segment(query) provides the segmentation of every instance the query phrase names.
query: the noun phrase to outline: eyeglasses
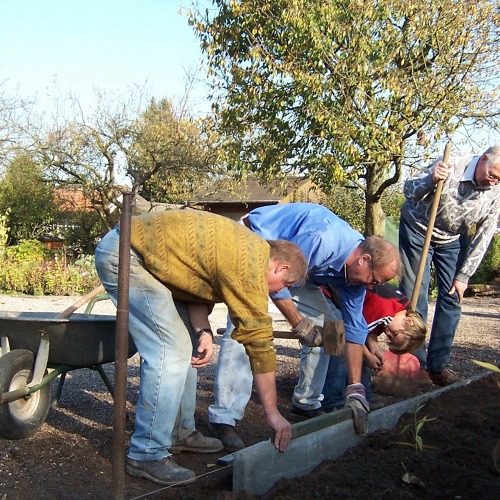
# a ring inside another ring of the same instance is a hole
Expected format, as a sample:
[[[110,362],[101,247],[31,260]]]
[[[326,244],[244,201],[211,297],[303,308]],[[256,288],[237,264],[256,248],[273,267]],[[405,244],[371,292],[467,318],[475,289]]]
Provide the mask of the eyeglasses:
[[[486,178],[488,181],[493,183],[496,184],[500,183],[500,178],[491,174],[489,168],[485,167]]]
[[[383,283],[376,280],[374,276],[374,272],[372,262],[370,261],[368,261],[368,265],[370,266],[371,276],[371,281],[366,285],[371,286],[382,285]]]

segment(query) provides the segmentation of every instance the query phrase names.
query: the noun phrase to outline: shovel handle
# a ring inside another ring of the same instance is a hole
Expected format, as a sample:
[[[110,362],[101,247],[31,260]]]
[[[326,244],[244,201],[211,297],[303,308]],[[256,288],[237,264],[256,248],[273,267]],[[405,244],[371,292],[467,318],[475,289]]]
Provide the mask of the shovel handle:
[[[98,295],[106,291],[101,283],[100,285],[83,297],[74,304],[69,307],[57,316],[58,319],[65,319],[69,317],[75,311],[83,305]]]
[[[439,203],[444,182],[443,180],[439,180],[437,184],[432,205],[424,243],[417,273],[415,281],[409,309],[416,310],[416,307],[421,286],[422,279],[426,263],[428,251],[436,217]],[[445,147],[443,158],[442,162],[447,163],[449,158],[451,148],[451,144],[448,142]]]

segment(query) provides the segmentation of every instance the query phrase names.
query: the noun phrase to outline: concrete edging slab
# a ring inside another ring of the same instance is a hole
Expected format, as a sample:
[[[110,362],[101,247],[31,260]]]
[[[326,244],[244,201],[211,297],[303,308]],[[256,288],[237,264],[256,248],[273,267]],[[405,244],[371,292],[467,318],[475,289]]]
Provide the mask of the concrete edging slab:
[[[360,443],[364,437],[355,433],[352,420],[347,414],[351,411],[345,409],[318,417],[292,426],[293,438],[286,452],[281,453],[268,441],[255,444],[221,459],[221,463],[233,463],[233,491],[246,490],[255,495],[263,494],[280,479],[307,475],[324,460],[332,460],[341,456],[350,448]],[[368,420],[368,435],[378,430],[394,428],[402,415],[407,412],[413,411],[428,400],[436,398],[444,392],[462,387],[491,374],[491,372],[486,372],[455,384],[382,408],[371,413]],[[339,417],[344,420],[339,422]]]

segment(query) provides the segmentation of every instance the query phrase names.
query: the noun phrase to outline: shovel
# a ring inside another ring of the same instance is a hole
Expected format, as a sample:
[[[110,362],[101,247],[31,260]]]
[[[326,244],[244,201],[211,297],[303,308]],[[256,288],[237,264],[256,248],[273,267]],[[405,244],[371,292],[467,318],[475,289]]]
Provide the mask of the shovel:
[[[410,310],[416,310],[416,306],[420,290],[423,275],[427,258],[427,254],[429,247],[438,207],[444,182],[443,180],[439,180],[437,184],[427,228],[425,239],[414,285],[410,306]],[[448,142],[445,147],[443,159],[444,164],[448,161],[451,148],[451,144]]]
[[[77,302],[66,309],[57,316],[58,319],[66,319],[72,315],[74,311],[75,311],[83,305],[88,302],[101,293],[106,292],[102,284],[100,285],[77,301]]]

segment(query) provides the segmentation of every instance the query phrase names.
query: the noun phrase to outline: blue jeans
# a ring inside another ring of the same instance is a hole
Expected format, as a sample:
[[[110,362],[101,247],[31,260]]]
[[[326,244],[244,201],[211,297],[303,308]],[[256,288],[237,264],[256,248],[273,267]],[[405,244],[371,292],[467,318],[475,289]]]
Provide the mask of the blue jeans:
[[[348,377],[346,361],[343,355],[337,356],[330,356],[325,382],[323,389],[324,398],[322,404],[322,408],[326,410],[343,407],[345,403],[345,389],[348,384]],[[372,370],[363,364],[362,373],[362,377],[361,381],[365,388],[367,401],[371,402],[373,398],[371,377],[372,375]]]
[[[449,366],[452,346],[455,333],[461,314],[461,308],[456,291],[452,296],[448,293],[463,262],[468,244],[467,234],[463,234],[458,240],[444,244],[430,244],[416,307],[423,319],[427,322],[428,310],[428,302],[431,261],[434,266],[438,291],[434,315],[426,355],[424,346],[414,353],[420,361],[422,368],[431,371],[439,372]],[[425,237],[411,228],[402,217],[399,232],[399,243],[402,259],[404,272],[400,284],[400,290],[411,298],[424,245]]]
[[[196,401],[196,371],[191,365],[191,358],[193,350],[192,331],[189,321],[185,304],[174,301],[170,291],[143,267],[142,258],[132,250],[131,254],[129,300],[129,330],[142,359],[139,396],[135,418],[135,428],[128,453],[129,458],[143,461],[160,459],[169,455],[168,448],[188,435],[195,429],[194,416]],[[113,302],[117,304],[119,235],[116,228],[106,235],[98,245],[95,254],[96,267],[102,283]]]
[[[339,408],[344,406],[345,402],[345,389],[349,382],[345,355],[329,356],[327,372],[325,378],[325,382],[322,391],[323,395],[322,408],[326,410],[333,410],[333,408]],[[372,371],[370,368],[363,364],[361,381],[364,385],[368,401],[373,400],[371,379]],[[335,309],[335,306],[329,298],[325,298],[331,307]]]
[[[234,327],[228,315],[226,329],[222,337],[216,369],[214,389],[214,404],[210,405],[208,409],[209,422],[235,426],[237,421],[243,418],[245,409],[251,396],[253,381],[253,377],[248,356],[243,345],[231,338]]]

